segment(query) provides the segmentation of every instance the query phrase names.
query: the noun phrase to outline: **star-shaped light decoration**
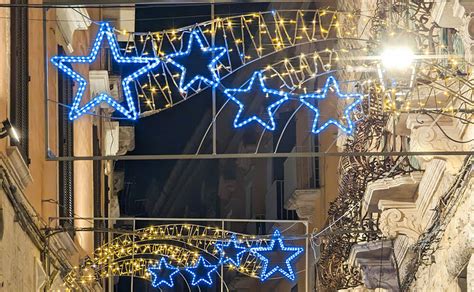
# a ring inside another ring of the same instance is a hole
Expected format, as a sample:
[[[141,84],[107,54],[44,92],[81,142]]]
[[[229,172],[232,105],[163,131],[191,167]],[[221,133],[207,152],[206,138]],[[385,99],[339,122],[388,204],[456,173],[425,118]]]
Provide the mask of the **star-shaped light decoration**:
[[[152,286],[156,288],[162,285],[165,285],[171,288],[174,286],[173,276],[179,272],[179,269],[169,264],[165,258],[161,258],[158,264],[153,265],[149,266],[147,270],[152,276]]]
[[[238,240],[235,234],[233,234],[230,240],[226,241],[218,241],[215,245],[220,254],[220,264],[224,264],[229,263],[236,267],[240,266],[240,262],[243,255],[247,250],[247,248],[239,244]]]
[[[55,56],[51,58],[52,64],[69,76],[75,81],[79,83],[69,114],[69,119],[74,120],[89,112],[94,107],[103,102],[107,103],[129,119],[133,120],[137,119],[138,115],[132,96],[129,85],[133,80],[156,67],[160,62],[159,58],[149,57],[127,57],[122,55],[113,28],[106,22],[100,24],[98,32],[90,52],[88,56]],[[123,106],[107,93],[101,93],[94,97],[83,106],[80,105],[87,85],[86,79],[65,64],[84,63],[89,64],[94,62],[98,55],[101,44],[104,38],[106,38],[111,50],[114,61],[127,64],[147,64],[138,70],[129,75],[122,80],[122,86],[127,104],[127,108]]]
[[[261,281],[264,281],[277,272],[279,272],[292,281],[295,280],[295,275],[292,268],[291,263],[294,259],[304,251],[304,247],[285,246],[279,230],[275,230],[271,241],[268,246],[264,246],[253,248],[251,248],[251,252],[255,254],[263,263],[263,265],[260,277]],[[276,260],[270,260],[269,257],[275,258],[276,257],[283,258]]]
[[[190,87],[199,80],[201,80],[213,87],[218,85],[220,78],[216,72],[216,65],[218,61],[228,50],[224,47],[206,47],[198,30],[193,30],[190,34],[186,51],[183,51],[168,55],[164,57],[167,62],[169,62],[180,69],[181,71],[179,83],[179,89],[184,92],[187,92]],[[199,64],[207,64],[205,71]],[[196,41],[198,45],[198,49],[194,44]]]
[[[253,121],[257,122],[268,130],[273,131],[276,127],[274,119],[274,109],[284,102],[289,100],[289,95],[282,91],[278,91],[273,89],[269,89],[265,86],[263,74],[261,71],[256,71],[247,82],[247,88],[232,88],[224,90],[224,94],[239,106],[239,110],[234,120],[233,124],[235,128],[243,127],[245,125]],[[267,122],[256,114],[250,116],[242,119],[244,108],[250,106],[241,101],[244,95],[248,95],[250,102],[256,99],[265,101],[269,104],[266,108],[266,114],[269,114],[266,118]],[[255,81],[258,77],[258,82]]]
[[[311,109],[315,112],[315,116],[312,127],[312,131],[314,134],[318,134],[330,125],[333,124],[338,127],[348,135],[352,134],[354,127],[353,121],[351,120],[350,115],[357,105],[359,105],[362,101],[362,95],[357,93],[345,94],[341,93],[337,80],[333,76],[329,76],[326,81],[321,93],[313,94],[315,93],[300,96],[300,101]],[[314,99],[319,100],[327,98],[329,87],[332,87],[339,98],[349,99],[353,99],[353,102],[346,106],[344,110],[344,117],[346,121],[347,126],[342,122],[338,119],[331,118],[325,121],[322,125],[318,126],[318,122],[320,115],[320,110],[315,106],[311,103],[310,99]]]
[[[184,269],[192,275],[192,280],[191,285],[195,286],[199,285],[202,282],[210,286],[211,286],[213,282],[212,279],[211,274],[217,270],[217,266],[211,264],[201,256],[198,259],[198,260],[194,266],[190,267],[187,267]]]

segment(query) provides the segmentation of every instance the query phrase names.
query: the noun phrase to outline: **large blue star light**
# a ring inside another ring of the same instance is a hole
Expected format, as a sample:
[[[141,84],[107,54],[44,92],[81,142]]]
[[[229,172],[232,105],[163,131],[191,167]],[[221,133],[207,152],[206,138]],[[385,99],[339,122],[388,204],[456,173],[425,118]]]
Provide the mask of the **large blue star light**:
[[[179,269],[169,264],[165,258],[161,258],[157,265],[153,265],[148,267],[148,271],[152,276],[152,286],[156,288],[162,285],[165,285],[171,288],[174,286],[173,276],[179,272]]]
[[[269,245],[265,247],[264,246],[253,248],[251,248],[251,252],[255,254],[258,258],[262,260],[263,265],[260,277],[261,280],[264,281],[270,277],[273,273],[279,272],[286,277],[292,281],[295,280],[295,275],[292,268],[291,263],[295,258],[303,252],[304,248],[300,247],[293,247],[285,246],[279,230],[275,230],[275,231]],[[274,256],[286,257],[284,264],[279,260],[270,260],[266,254]]]
[[[96,37],[91,50],[88,56],[55,56],[51,58],[52,64],[69,76],[74,80],[79,83],[69,114],[69,119],[74,120],[89,112],[94,107],[104,101],[120,112],[126,117],[133,120],[137,119],[138,115],[132,96],[129,84],[136,78],[158,66],[160,62],[159,58],[149,57],[126,57],[121,54],[119,50],[119,46],[113,28],[107,23],[101,23]],[[107,40],[114,60],[119,63],[136,64],[147,64],[122,80],[122,86],[127,104],[127,108],[119,104],[113,97],[106,93],[101,93],[93,98],[81,107],[80,103],[87,85],[86,79],[77,73],[65,64],[82,63],[86,63],[90,64],[96,60],[102,42],[105,37]]]
[[[243,255],[247,250],[247,248],[239,244],[235,234],[233,234],[230,240],[225,242],[221,241],[215,243],[216,247],[220,253],[220,264],[230,263],[236,267],[240,266],[240,262]]]
[[[257,70],[247,82],[248,84],[246,88],[232,88],[224,90],[225,95],[239,105],[239,110],[234,120],[233,124],[235,128],[241,127],[253,121],[257,122],[268,130],[273,131],[276,127],[274,119],[274,114],[273,110],[278,106],[289,99],[288,93],[267,88],[264,83],[263,73]],[[241,116],[246,105],[240,100],[238,98],[239,95],[255,91],[255,86],[259,86],[258,91],[262,93],[263,97],[257,96],[252,96],[252,98],[273,98],[272,102],[266,109],[268,116],[268,123],[255,114],[244,119]],[[254,81],[258,78],[259,82]]]
[[[206,47],[203,40],[199,34],[198,30],[193,30],[190,34],[186,51],[179,52],[165,56],[166,61],[169,62],[177,67],[182,71],[179,82],[179,89],[185,92],[197,81],[201,80],[212,86],[217,86],[220,80],[219,76],[216,72],[216,65],[218,61],[228,50],[224,47]],[[203,71],[203,68],[199,65],[202,63],[207,63],[207,69]],[[196,41],[199,46],[199,50],[192,44]]]
[[[187,267],[184,269],[192,275],[192,280],[191,285],[195,286],[202,282],[207,284],[207,285],[211,286],[213,282],[212,279],[211,274],[215,271],[217,270],[217,266],[211,264],[201,256],[198,259],[198,260],[194,266],[190,267]]]
[[[320,94],[309,94],[300,96],[300,101],[311,109],[315,112],[315,116],[312,127],[312,132],[317,135],[331,124],[334,124],[347,134],[351,135],[354,127],[353,121],[350,119],[350,115],[354,108],[362,102],[362,95],[355,93],[349,94],[345,94],[341,93],[337,80],[333,76],[329,76]],[[338,98],[351,99],[355,100],[347,106],[344,111],[344,115],[347,125],[348,126],[344,126],[339,120],[330,118],[326,121],[320,126],[318,126],[318,121],[320,114],[319,109],[312,104],[308,99],[315,99],[317,100],[326,98],[328,94],[328,90],[332,85]]]

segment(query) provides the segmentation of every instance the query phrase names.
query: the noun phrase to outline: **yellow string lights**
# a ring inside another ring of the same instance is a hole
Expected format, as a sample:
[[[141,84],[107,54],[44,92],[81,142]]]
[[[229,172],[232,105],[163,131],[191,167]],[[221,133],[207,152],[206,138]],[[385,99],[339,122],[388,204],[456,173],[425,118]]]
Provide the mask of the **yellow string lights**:
[[[111,241],[96,249],[92,258],[87,258],[80,267],[75,267],[65,278],[66,286],[73,289],[111,276],[130,276],[150,280],[150,275],[146,268],[157,263],[162,256],[171,260],[175,265],[183,267],[194,265],[201,254],[208,254],[218,260],[220,255],[215,245],[217,241],[228,240],[234,235],[238,241],[249,246],[266,246],[270,240],[271,236],[264,237],[237,233],[218,228],[191,224],[172,224],[168,225],[152,226],[137,230],[132,233],[119,236]],[[246,253],[242,258],[239,267],[228,265],[229,270],[235,270],[250,277],[257,278],[262,267],[261,260],[251,253]]]

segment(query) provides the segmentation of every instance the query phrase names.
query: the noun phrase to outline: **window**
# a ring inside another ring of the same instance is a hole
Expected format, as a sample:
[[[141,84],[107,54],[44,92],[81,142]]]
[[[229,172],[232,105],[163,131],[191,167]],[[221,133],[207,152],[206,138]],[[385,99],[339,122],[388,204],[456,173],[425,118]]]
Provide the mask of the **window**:
[[[59,126],[58,133],[58,140],[59,156],[73,156],[73,125],[68,118],[68,108],[60,105],[72,104],[74,82],[69,78],[60,72],[58,72],[58,98],[60,106],[58,108],[58,122]],[[73,161],[59,161],[59,217],[74,217],[74,166]],[[61,225],[65,227],[73,227],[73,219],[68,220],[62,220]],[[58,50],[59,54],[65,54],[61,46]],[[74,233],[70,233],[72,237]]]
[[[28,0],[19,0],[15,2],[20,6],[15,7],[11,7],[11,24],[10,28],[11,36],[11,77],[10,88],[11,92],[10,103],[10,120],[13,126],[18,129],[21,136],[20,143],[16,144],[26,164],[29,165],[28,140],[28,120],[29,116],[28,111],[28,89],[29,81],[28,58],[28,8],[20,5],[24,4],[28,4]]]

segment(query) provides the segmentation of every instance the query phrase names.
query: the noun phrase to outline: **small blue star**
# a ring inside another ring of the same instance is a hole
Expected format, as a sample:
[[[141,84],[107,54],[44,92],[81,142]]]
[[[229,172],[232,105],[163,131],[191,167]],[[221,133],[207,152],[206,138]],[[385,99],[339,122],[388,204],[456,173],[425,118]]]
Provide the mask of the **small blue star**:
[[[55,56],[51,58],[52,64],[69,76],[74,80],[79,83],[69,114],[69,119],[74,120],[89,112],[94,107],[104,101],[120,112],[129,119],[136,120],[138,115],[132,96],[129,83],[138,77],[158,66],[160,62],[159,58],[149,57],[126,57],[122,55],[113,29],[108,23],[101,23],[99,30],[88,56]],[[119,63],[136,64],[147,64],[122,80],[122,86],[127,104],[128,108],[124,107],[115,100],[108,93],[101,93],[93,98],[82,107],[80,105],[87,83],[86,79],[77,73],[64,63],[74,64],[72,63],[86,63],[90,64],[96,60],[102,42],[105,37],[107,40],[114,60]]]
[[[362,102],[362,95],[357,93],[349,94],[345,94],[341,93],[338,83],[333,76],[329,76],[321,93],[317,94],[309,94],[300,96],[300,101],[311,109],[315,112],[315,116],[312,127],[312,132],[317,135],[331,124],[335,125],[345,132],[347,134],[352,134],[354,126],[353,122],[350,118],[350,114],[355,108],[358,105]],[[319,109],[312,104],[308,99],[314,99],[318,100],[327,98],[328,90],[331,85],[334,89],[339,99],[340,98],[348,99],[351,98],[355,100],[345,108],[344,112],[344,116],[347,122],[347,126],[344,126],[339,120],[333,119],[329,119],[320,126],[318,128],[318,121],[320,114]]]
[[[273,109],[289,99],[288,94],[281,91],[266,88],[264,82],[263,73],[257,70],[247,82],[248,84],[246,88],[233,88],[224,90],[225,95],[239,105],[239,110],[234,120],[234,127],[237,128],[241,127],[253,121],[257,122],[268,130],[273,131],[276,127],[274,117]],[[261,118],[255,114],[241,121],[245,105],[236,97],[248,93],[252,93],[251,99],[259,98],[263,100],[273,98],[266,101],[271,104],[266,109],[268,116],[269,123],[266,122]],[[254,95],[253,92],[259,92],[259,95]],[[260,82],[254,82],[257,77]]]
[[[269,245],[265,247],[261,246],[262,247],[251,248],[251,252],[255,254],[263,263],[260,279],[264,281],[270,277],[273,273],[279,272],[285,276],[292,281],[296,279],[290,262],[305,250],[301,247],[293,247],[285,246],[282,239],[280,232],[276,229],[275,231]],[[264,255],[267,254],[275,256],[279,256],[284,258],[284,265],[282,265],[281,261],[270,261],[268,257]]]
[[[217,266],[211,264],[201,256],[198,259],[198,260],[194,266],[190,267],[186,267],[185,270],[191,274],[193,278],[191,284],[194,286],[198,285],[199,283],[203,282],[210,286],[213,282],[211,276],[212,273],[217,270]]]
[[[181,73],[179,84],[179,90],[186,92],[197,81],[202,80],[211,86],[215,86],[219,83],[220,79],[216,72],[216,65],[218,61],[228,50],[224,47],[205,47],[202,39],[197,30],[193,30],[190,35],[187,46],[187,50],[183,52],[178,52],[164,57],[167,61],[179,68],[182,72]],[[193,45],[195,39],[200,47],[197,51]],[[207,64],[207,69],[204,73],[200,64],[205,64]],[[182,59],[178,62],[176,61]]]
[[[240,266],[240,262],[243,255],[247,250],[247,248],[239,244],[235,234],[233,234],[230,240],[224,243],[223,241],[216,242],[215,246],[219,250],[221,259],[220,264],[230,263],[236,267]]]
[[[158,265],[149,266],[148,269],[149,272],[152,276],[152,286],[156,288],[163,284],[171,288],[174,287],[173,276],[179,272],[179,269],[169,264],[165,258],[161,258]]]

